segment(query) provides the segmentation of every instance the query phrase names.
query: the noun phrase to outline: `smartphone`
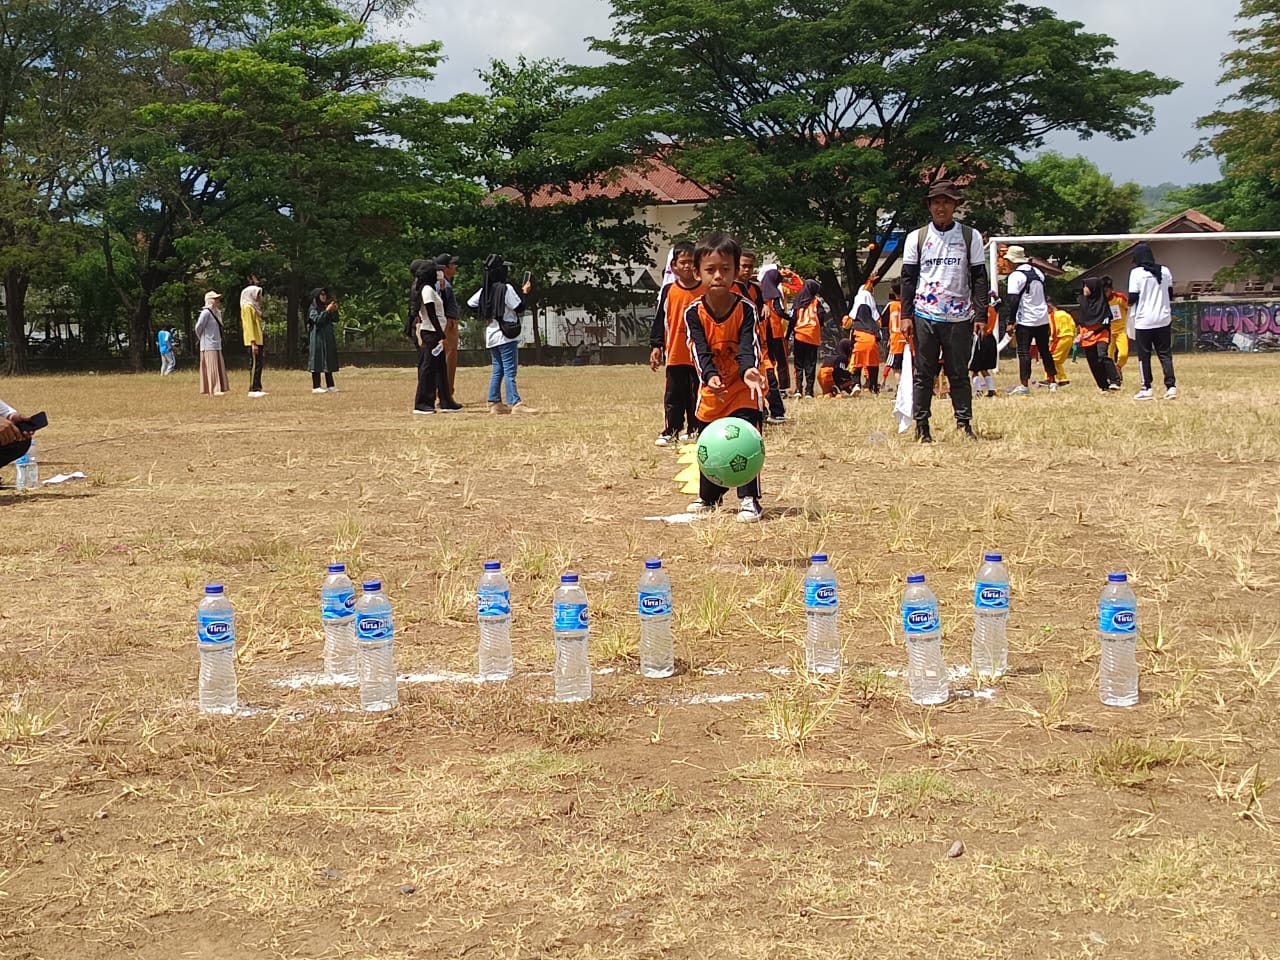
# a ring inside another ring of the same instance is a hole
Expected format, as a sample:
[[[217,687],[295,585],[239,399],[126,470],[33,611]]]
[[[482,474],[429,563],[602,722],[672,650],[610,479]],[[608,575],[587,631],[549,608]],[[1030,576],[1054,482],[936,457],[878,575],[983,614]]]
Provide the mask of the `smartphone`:
[[[31,433],[48,426],[48,418],[46,413],[42,411],[32,416],[16,422],[18,429],[24,432]]]
[[[530,284],[532,279],[532,275],[531,271],[527,271],[524,273],[523,284],[526,285]]]

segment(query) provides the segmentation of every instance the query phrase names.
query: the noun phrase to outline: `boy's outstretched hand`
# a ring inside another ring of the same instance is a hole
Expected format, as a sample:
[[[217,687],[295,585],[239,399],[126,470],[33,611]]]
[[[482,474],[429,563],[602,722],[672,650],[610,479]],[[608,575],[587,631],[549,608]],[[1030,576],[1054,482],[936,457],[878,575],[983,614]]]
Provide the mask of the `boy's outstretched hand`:
[[[651,350],[650,361],[651,370],[657,371],[661,363],[662,357],[662,353],[661,348],[656,347]]]
[[[767,387],[767,382],[765,376],[756,368],[747,371],[743,378],[744,381],[751,391],[753,398],[758,401],[764,398]]]

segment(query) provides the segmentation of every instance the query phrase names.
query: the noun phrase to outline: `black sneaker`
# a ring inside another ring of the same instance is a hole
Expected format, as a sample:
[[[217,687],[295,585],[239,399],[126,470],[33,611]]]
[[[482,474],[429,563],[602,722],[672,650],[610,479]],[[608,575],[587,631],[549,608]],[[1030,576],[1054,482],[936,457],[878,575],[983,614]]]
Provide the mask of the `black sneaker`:
[[[934,441],[932,437],[930,427],[927,421],[922,421],[916,423],[916,438],[919,443],[933,443]]]
[[[958,427],[962,435],[968,439],[973,440],[977,440],[978,438],[969,423],[960,423]]]

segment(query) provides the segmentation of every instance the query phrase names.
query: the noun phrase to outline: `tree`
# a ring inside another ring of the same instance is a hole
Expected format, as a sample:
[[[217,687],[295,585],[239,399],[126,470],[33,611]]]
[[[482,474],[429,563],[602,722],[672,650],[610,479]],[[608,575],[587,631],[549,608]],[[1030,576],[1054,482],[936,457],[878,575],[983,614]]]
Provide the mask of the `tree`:
[[[538,277],[537,295],[542,305],[617,308],[633,299],[631,266],[651,265],[646,248],[651,230],[632,215],[651,198],[610,186],[610,178],[623,166],[637,163],[636,155],[627,150],[603,147],[563,121],[584,103],[566,81],[563,62],[552,60],[529,60],[521,56],[513,66],[496,60],[481,76],[487,88],[483,95],[461,94],[446,107],[459,121],[453,125],[453,140],[458,146],[464,171],[494,192],[471,213],[472,241],[475,251],[496,252]],[[536,349],[540,349],[542,337],[536,308],[531,315]]]
[[[1220,109],[1197,120],[1198,129],[1217,131],[1200,142],[1189,154],[1194,160],[1214,156],[1222,164],[1223,178],[1219,183],[1192,189],[1181,195],[1235,230],[1280,230],[1280,13],[1280,3],[1275,0],[1241,0],[1238,19],[1248,23],[1231,34],[1240,47],[1223,56],[1224,69],[1219,84],[1240,83],[1238,90],[1223,101]],[[1240,260],[1231,272],[1241,275],[1273,276],[1280,272],[1280,250],[1273,244],[1239,244]]]
[[[612,62],[576,71],[576,81],[596,92],[583,119],[604,139],[644,148],[673,139],[679,146],[672,158],[682,172],[716,193],[705,220],[728,226],[755,245],[775,248],[799,267],[812,273],[838,261],[849,286],[857,286],[875,269],[892,230],[923,221],[923,185],[942,176],[977,176],[1043,144],[1046,135],[1059,130],[1124,139],[1153,126],[1148,98],[1175,90],[1176,81],[1114,67],[1113,38],[1084,31],[1080,23],[1059,20],[1047,9],[999,0],[803,0],[780,15],[777,6],[762,0],[613,0],[613,38],[591,43]]]

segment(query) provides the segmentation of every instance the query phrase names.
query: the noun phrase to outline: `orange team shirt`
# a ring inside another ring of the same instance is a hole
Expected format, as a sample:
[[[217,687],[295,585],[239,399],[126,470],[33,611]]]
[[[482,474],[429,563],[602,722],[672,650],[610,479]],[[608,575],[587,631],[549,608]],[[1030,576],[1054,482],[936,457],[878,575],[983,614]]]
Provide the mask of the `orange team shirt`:
[[[694,366],[694,360],[689,347],[688,332],[683,318],[689,306],[702,296],[703,290],[701,283],[692,288],[686,288],[677,281],[672,281],[662,288],[657,307],[657,317],[663,323],[663,339],[667,366]]]
[[[737,295],[726,316],[717,317],[711,313],[704,299],[699,299],[686,310],[685,322],[689,331],[690,345],[701,384],[697,415],[702,422],[710,422],[727,416],[740,409],[756,409],[757,403],[743,377],[746,370],[759,367],[760,353],[757,331],[758,320],[754,305]],[[717,393],[705,385],[709,377],[718,374],[724,387]]]
[[[765,308],[763,293],[759,284],[754,281],[735,281],[735,288],[740,295],[755,307],[757,315],[757,340],[760,345],[759,356],[759,368],[766,373],[776,367],[768,351],[765,347],[769,334],[769,321]]]
[[[984,331],[986,335],[992,335],[997,328],[998,320],[998,310],[994,304],[990,304],[988,308],[987,323]]]
[[[899,355],[904,352],[907,341],[906,327],[903,321],[900,300],[893,300],[888,303],[889,319],[889,351],[891,355]]]
[[[817,298],[797,313],[794,334],[797,341],[811,345],[818,346],[822,344],[821,325]]]

